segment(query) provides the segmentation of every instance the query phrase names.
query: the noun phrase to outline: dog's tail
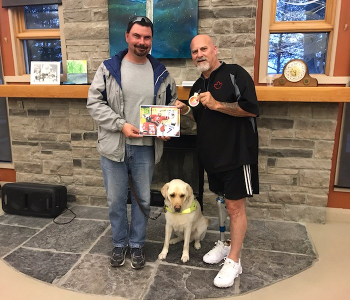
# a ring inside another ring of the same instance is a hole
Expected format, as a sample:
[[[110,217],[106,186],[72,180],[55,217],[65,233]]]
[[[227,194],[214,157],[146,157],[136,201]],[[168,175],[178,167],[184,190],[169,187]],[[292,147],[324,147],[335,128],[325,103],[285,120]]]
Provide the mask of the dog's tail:
[[[210,219],[206,218],[205,219],[205,220],[207,227],[210,225],[211,221]]]

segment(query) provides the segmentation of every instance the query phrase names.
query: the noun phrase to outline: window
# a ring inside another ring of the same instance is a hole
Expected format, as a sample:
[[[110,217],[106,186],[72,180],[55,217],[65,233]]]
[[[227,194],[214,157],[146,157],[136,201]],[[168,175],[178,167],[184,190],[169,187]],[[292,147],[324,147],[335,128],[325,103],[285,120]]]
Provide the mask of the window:
[[[16,75],[19,76],[30,74],[30,69],[31,61],[60,61],[62,64],[61,42],[60,38],[59,19],[59,12],[57,3],[52,5],[34,5],[18,7],[11,9],[12,17],[14,44],[15,62]]]
[[[340,9],[335,9],[342,0],[263,0],[263,9],[260,56],[259,73],[259,82],[266,82],[266,74],[281,74],[284,66],[290,59],[302,59],[307,63],[310,73],[318,79],[319,83],[328,83],[326,77],[333,76],[334,59],[336,47],[336,40],[337,22],[339,22],[339,17]],[[343,78],[345,84],[349,79]]]

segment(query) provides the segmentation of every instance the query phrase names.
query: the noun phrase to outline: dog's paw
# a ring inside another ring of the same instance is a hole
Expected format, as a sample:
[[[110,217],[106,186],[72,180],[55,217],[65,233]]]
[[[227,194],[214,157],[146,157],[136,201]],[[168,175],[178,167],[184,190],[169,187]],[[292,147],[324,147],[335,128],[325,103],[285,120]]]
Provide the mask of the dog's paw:
[[[169,241],[169,244],[175,244],[183,240],[182,238],[177,237],[172,239]]]
[[[185,262],[189,261],[189,255],[187,254],[183,254],[181,258],[181,260],[183,263],[187,263]]]
[[[163,260],[166,258],[167,254],[167,253],[162,252],[158,255],[158,259]]]
[[[194,244],[194,248],[197,250],[198,250],[202,247],[201,246],[200,242],[195,242]]]

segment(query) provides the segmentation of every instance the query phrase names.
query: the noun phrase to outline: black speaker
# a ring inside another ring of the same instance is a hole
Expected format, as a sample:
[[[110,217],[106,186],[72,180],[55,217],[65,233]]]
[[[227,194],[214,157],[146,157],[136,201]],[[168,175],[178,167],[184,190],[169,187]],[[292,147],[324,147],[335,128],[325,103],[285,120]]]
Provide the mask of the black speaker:
[[[58,216],[67,206],[67,190],[65,186],[59,185],[32,183],[5,183],[2,189],[2,207],[5,213],[39,217],[48,217],[53,218]]]

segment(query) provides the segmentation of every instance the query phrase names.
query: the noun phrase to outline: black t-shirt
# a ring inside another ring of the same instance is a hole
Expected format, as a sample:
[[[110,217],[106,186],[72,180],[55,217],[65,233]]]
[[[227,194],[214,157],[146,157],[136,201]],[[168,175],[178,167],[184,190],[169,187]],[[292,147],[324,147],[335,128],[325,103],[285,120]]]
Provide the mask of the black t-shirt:
[[[233,169],[245,164],[258,164],[258,135],[256,123],[256,118],[250,117],[235,117],[205,108],[200,103],[197,107],[193,108],[193,112],[197,125],[197,146],[200,158],[207,172],[216,173]],[[216,101],[231,103],[237,102],[242,109],[253,114],[259,115],[258,101],[256,96],[254,83],[247,71],[238,65],[222,63],[217,69],[213,71],[208,79],[201,77],[195,82],[190,92],[190,96],[199,91],[204,92],[209,91]]]

